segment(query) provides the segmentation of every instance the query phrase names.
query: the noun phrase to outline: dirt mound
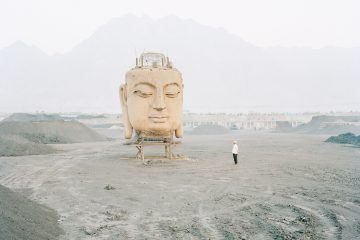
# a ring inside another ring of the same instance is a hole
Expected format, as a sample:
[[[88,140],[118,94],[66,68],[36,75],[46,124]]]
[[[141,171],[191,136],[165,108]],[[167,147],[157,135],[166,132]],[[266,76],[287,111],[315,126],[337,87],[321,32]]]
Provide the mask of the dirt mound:
[[[119,123],[119,124],[110,123],[107,123],[103,124],[88,124],[89,127],[94,128],[110,129],[111,128],[116,129],[114,128],[119,129],[124,126],[122,125],[124,124]]]
[[[23,122],[42,121],[49,121],[64,120],[64,118],[57,114],[37,114],[19,113],[15,113],[2,120],[2,122],[16,121],[17,122]]]
[[[321,134],[341,134],[349,132],[352,132],[356,134],[360,134],[360,116],[329,116],[324,115],[320,116],[314,116],[310,122],[306,124],[303,124],[295,128],[289,128],[285,126],[285,123],[281,124],[276,130],[280,132],[294,132],[298,133]]]
[[[51,147],[44,144],[42,144],[34,143],[20,136],[16,135],[7,135],[1,136],[0,134],[0,157],[5,156],[18,156],[33,155],[37,155],[54,153],[57,151]]]
[[[100,119],[107,118],[103,115],[94,115],[83,114],[79,115],[75,118],[80,120],[89,119]]]
[[[230,132],[230,130],[222,126],[218,125],[202,125],[197,127],[192,131],[188,133],[195,135],[205,135],[222,134],[226,134]]]
[[[291,125],[289,121],[277,121],[276,124],[276,129],[274,129],[278,132],[288,132],[293,131],[293,127]]]
[[[83,124],[79,122],[75,121],[65,121],[61,120],[59,121],[51,121],[29,122],[4,122],[0,124],[0,135],[18,135],[34,143],[53,144],[75,143],[84,142],[104,141],[107,139],[103,136],[102,136],[93,130],[87,127]]]
[[[344,133],[346,134],[341,134],[337,136],[333,136],[327,139],[325,142],[328,142],[342,144],[351,144],[355,145],[360,146],[360,135],[358,136],[352,133]]]
[[[55,211],[42,205],[36,203],[24,197],[20,194],[12,191],[4,186],[0,185],[0,207],[1,211],[0,218],[0,240],[11,239],[26,239],[31,240],[54,239],[63,234],[63,230],[59,226],[58,221],[59,217]]]

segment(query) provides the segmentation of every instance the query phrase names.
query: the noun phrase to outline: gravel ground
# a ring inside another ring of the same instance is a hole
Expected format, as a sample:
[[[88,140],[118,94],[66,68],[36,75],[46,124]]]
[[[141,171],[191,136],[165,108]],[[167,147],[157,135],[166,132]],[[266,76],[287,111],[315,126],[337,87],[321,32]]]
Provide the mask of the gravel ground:
[[[54,210],[29,200],[22,195],[0,185],[0,240],[21,240],[19,239],[27,240],[40,240],[57,239],[59,235],[63,234],[63,230],[59,227],[58,220],[59,217]]]
[[[147,166],[132,158],[136,152],[134,147],[123,146],[120,140],[106,142],[52,145],[62,152],[50,155],[0,158],[0,183],[12,189],[21,190],[28,189],[30,198],[57,211],[60,216],[60,225],[66,232],[59,239],[359,239],[360,233],[360,148],[334,144],[323,142],[330,136],[237,131],[225,135],[185,136],[182,145],[176,148],[176,153],[187,155],[187,160],[162,161],[153,159]],[[237,140],[240,151],[238,165],[234,165],[231,154],[232,140]],[[155,147],[147,147],[144,154],[152,155],[163,150]],[[111,137],[118,135],[115,129]]]

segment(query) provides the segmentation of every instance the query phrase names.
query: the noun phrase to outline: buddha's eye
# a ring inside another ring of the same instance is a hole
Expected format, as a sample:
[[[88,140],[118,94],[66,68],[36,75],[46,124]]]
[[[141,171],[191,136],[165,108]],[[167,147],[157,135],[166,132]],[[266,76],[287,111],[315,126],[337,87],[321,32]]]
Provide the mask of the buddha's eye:
[[[133,91],[134,94],[138,96],[143,98],[147,98],[152,96],[154,91],[152,87],[146,84],[141,84],[137,86]]]
[[[165,95],[170,98],[174,98],[177,97],[180,92],[180,88],[176,85],[178,84],[169,84],[171,85],[167,85],[164,90]]]
[[[132,92],[138,96],[145,98],[151,97],[153,94],[152,92],[144,92],[140,90],[134,90],[136,91]]]

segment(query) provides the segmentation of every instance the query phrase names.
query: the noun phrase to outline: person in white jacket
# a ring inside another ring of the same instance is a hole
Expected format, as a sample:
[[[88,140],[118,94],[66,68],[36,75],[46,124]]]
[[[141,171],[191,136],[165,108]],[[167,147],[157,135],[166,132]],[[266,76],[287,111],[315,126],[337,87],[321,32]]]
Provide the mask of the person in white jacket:
[[[233,157],[235,164],[237,164],[237,160],[238,150],[237,141],[233,141],[233,146],[232,151]]]

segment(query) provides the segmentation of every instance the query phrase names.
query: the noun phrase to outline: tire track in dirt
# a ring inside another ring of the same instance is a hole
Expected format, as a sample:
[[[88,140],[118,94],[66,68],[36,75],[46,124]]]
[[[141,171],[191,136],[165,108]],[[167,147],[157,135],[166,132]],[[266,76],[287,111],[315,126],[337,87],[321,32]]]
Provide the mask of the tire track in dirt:
[[[211,221],[211,217],[207,214],[204,212],[202,203],[200,203],[199,207],[198,214],[200,221],[200,222],[204,228],[208,230],[210,234],[210,236],[206,236],[210,239],[222,239],[223,237],[222,233],[221,235],[220,233]]]

